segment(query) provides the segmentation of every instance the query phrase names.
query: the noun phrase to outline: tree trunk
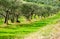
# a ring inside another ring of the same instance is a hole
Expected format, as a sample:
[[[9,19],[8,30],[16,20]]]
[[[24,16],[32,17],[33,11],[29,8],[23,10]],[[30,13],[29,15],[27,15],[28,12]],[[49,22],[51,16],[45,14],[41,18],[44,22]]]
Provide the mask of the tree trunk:
[[[14,23],[14,15],[13,13],[11,20],[12,23]]]
[[[9,14],[7,10],[6,13],[5,22],[4,23],[8,24],[8,22]]]
[[[31,19],[29,15],[27,16],[25,16],[27,20],[27,21],[31,21]]]
[[[19,23],[21,22],[18,20],[19,15],[16,15],[16,22]]]

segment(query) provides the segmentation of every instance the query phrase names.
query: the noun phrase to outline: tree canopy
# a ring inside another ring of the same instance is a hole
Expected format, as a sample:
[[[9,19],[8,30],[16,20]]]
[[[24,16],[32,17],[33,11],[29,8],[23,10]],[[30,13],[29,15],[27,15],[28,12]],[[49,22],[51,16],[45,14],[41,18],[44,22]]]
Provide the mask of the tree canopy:
[[[59,10],[60,12],[60,0],[0,0],[0,13],[1,17],[4,17],[5,19],[4,23],[8,24],[8,20],[11,20],[12,23],[17,22],[21,22],[18,20],[19,16],[25,16],[27,20],[31,20],[34,13],[36,17],[36,15],[43,17],[47,17],[57,13]]]

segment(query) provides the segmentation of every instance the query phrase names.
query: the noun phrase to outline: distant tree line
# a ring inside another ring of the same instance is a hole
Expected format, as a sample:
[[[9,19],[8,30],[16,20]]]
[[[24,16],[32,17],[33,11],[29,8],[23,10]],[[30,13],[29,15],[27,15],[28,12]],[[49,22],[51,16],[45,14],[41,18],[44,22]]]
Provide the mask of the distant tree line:
[[[60,0],[23,0],[29,2],[33,2],[43,4],[51,5],[56,6],[60,6]]]

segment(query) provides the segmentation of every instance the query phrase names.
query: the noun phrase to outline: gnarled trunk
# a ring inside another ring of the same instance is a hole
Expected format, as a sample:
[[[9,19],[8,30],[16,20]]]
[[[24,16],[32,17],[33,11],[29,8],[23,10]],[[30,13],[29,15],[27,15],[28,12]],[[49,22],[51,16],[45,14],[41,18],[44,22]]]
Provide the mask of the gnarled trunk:
[[[16,22],[19,23],[21,22],[18,20],[19,15],[16,15]]]
[[[9,14],[7,10],[6,13],[5,22],[4,23],[8,24]]]
[[[12,14],[11,22],[14,23],[14,14]]]

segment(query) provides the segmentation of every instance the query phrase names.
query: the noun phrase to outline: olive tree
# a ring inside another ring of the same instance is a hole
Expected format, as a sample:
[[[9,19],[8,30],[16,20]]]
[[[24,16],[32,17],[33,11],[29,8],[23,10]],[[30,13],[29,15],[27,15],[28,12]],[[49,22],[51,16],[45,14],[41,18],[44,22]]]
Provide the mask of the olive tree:
[[[4,10],[6,14],[5,15],[5,22],[4,23],[8,24],[9,15],[10,15],[11,13],[12,17],[11,21],[14,22],[14,19],[15,11],[20,5],[18,4],[20,4],[19,0],[0,0],[0,6],[3,6],[4,8]]]

